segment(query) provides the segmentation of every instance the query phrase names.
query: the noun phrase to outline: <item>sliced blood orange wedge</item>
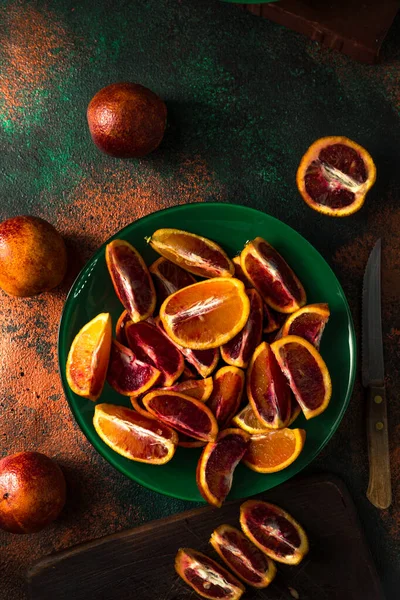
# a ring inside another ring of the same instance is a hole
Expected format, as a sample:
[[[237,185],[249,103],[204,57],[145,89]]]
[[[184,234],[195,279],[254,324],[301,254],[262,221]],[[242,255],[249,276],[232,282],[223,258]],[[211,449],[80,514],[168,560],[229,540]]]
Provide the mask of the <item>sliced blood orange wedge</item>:
[[[170,295],[180,289],[196,282],[195,278],[189,273],[177,265],[166,258],[160,257],[150,267],[150,271],[153,277],[157,293],[157,300],[161,303]]]
[[[265,588],[271,583],[276,574],[276,568],[274,562],[270,559],[262,552],[239,530],[229,525],[223,524],[213,531],[210,542],[214,549],[229,568],[246,583],[257,588]]]
[[[217,277],[231,277],[234,272],[234,267],[232,262],[221,247],[214,242],[204,237],[184,231],[176,229],[160,229],[155,231],[149,240],[149,242],[153,249],[164,257],[186,270],[195,275],[208,278]]]
[[[246,452],[250,437],[247,433],[240,429],[232,429],[222,431],[215,442],[208,443],[202,453],[197,466],[196,479],[199,490],[204,499],[209,503],[215,506],[220,507],[230,491],[232,484],[234,470]]]
[[[184,394],[172,391],[154,390],[146,395],[143,399],[143,403],[146,409],[158,419],[182,433],[196,439],[207,442],[216,440],[218,430],[218,426],[215,418],[211,410],[200,401]]]
[[[246,245],[241,254],[241,265],[245,274],[259,292],[266,303],[278,312],[285,313],[291,313],[297,310],[306,303],[306,295],[303,287],[298,278],[280,254],[267,242],[262,237],[257,237]]]
[[[252,284],[245,274],[241,266],[241,262],[240,255],[233,258],[232,261],[234,265],[234,277],[242,281],[245,286],[246,289],[249,289],[253,287]]]
[[[327,407],[331,398],[332,388],[330,375],[327,366],[319,353],[310,342],[298,336],[290,335],[274,342],[271,347],[280,366],[288,381],[294,395],[306,418],[310,419],[322,413]]]
[[[209,378],[199,380],[195,379],[190,379],[186,381],[182,381],[175,384],[169,387],[165,387],[162,389],[169,391],[173,391],[185,394],[198,400],[202,402],[207,402],[211,395],[213,390],[213,381],[212,377],[207,377]]]
[[[159,385],[170,386],[176,381],[183,371],[184,367],[184,359],[182,355],[176,347],[166,335],[157,327],[149,322],[140,322],[138,323],[128,322],[125,328],[125,332],[129,346],[140,360],[149,363],[162,372],[162,378],[160,378]]]
[[[283,313],[279,313],[275,311],[264,302],[263,321],[263,333],[271,333],[278,330],[285,318],[285,316]]]
[[[206,444],[206,442],[194,439],[189,436],[185,435],[186,434],[179,433],[179,437],[178,446],[188,448],[195,448],[204,447]]]
[[[263,552],[272,559],[282,563],[293,565],[299,564],[308,551],[309,547],[307,536],[300,524],[284,510],[277,506],[269,503],[257,500],[248,500],[240,506],[240,522],[243,531],[250,540]]]
[[[109,313],[101,313],[85,325],[78,333],[73,341],[68,355],[66,367],[66,375],[68,383],[73,392],[80,396],[94,401],[98,399],[102,391],[106,377],[110,354],[112,335],[112,331],[111,318]]]
[[[302,411],[300,406],[295,399],[293,394],[292,393],[291,404],[291,415],[290,419],[288,423],[288,427],[293,424]]]
[[[127,310],[124,310],[118,319],[115,329],[116,337],[117,341],[125,346],[129,346],[127,340],[125,333],[125,328],[128,322],[132,320]]]
[[[241,402],[245,380],[245,375],[243,371],[237,367],[227,366],[218,370],[215,375],[213,382],[213,389],[207,404],[215,416],[219,427],[221,429],[228,425],[237,411]]]
[[[251,404],[247,404],[238,414],[236,414],[232,420],[232,423],[236,426],[251,434],[263,433],[266,431],[271,430],[263,424],[261,422],[257,417],[253,410]]]
[[[325,326],[328,321],[330,314],[328,304],[324,303],[306,305],[290,315],[284,323],[276,339],[290,335],[294,335],[302,337],[319,349],[320,343]]]
[[[106,263],[117,295],[124,307],[128,312],[133,322],[138,322],[146,319],[153,314],[156,304],[156,295],[154,285],[151,276],[143,259],[137,250],[130,244],[124,240],[117,239],[109,243],[106,247]]]
[[[306,434],[305,430],[299,429],[286,429],[264,431],[263,433],[253,435],[243,459],[244,464],[254,471],[262,473],[272,473],[280,471],[286,468],[296,460],[304,446]]]
[[[129,459],[139,462],[161,465],[166,463],[173,457],[178,441],[177,433],[169,427],[150,416],[146,416],[128,408],[107,404],[98,404],[95,408],[93,423],[95,429],[100,438],[117,453]]]
[[[238,367],[246,368],[255,349],[261,341],[263,324],[263,303],[260,294],[254,289],[245,290],[250,302],[250,312],[249,317],[244,327],[232,340],[221,346],[221,355],[223,359],[227,364]]]
[[[251,360],[247,374],[247,395],[252,408],[257,418],[264,427],[276,429],[284,427],[288,424],[291,413],[291,396],[288,384],[268,343],[263,341],[255,351]]]
[[[107,381],[116,391],[124,395],[129,396],[141,394],[149,390],[159,380],[161,373],[158,369],[137,359],[132,350],[113,340],[111,350],[109,365],[107,375]]]
[[[143,405],[143,395],[139,395],[135,396],[131,396],[130,399],[133,408],[138,412],[145,415],[146,416],[152,416]]]
[[[244,592],[245,588],[240,581],[218,563],[202,553],[189,548],[180,548],[175,559],[175,569],[177,573],[196,593],[205,598],[212,600],[239,600]]]
[[[165,300],[160,310],[160,316],[164,329],[172,340],[184,347],[199,350],[203,350],[218,347],[232,339],[245,325],[249,316],[250,308],[250,301],[245,291],[244,284],[235,278],[215,278],[191,285],[176,292]]]
[[[180,377],[181,382],[182,381],[187,381],[192,379],[196,379],[197,375],[193,368],[188,364],[185,363],[183,372],[182,373]]]
[[[337,136],[320,138],[312,144],[303,157],[298,168],[296,180],[299,191],[306,203],[315,210],[326,215],[341,217],[351,215],[362,207],[367,193],[374,183],[376,178],[376,169],[372,157],[362,146],[345,137]]]

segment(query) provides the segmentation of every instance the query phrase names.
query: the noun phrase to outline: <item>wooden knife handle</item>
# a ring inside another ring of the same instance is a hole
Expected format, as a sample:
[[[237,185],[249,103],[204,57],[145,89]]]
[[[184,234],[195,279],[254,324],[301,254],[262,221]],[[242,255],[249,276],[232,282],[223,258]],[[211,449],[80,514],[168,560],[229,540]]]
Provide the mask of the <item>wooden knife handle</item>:
[[[384,386],[369,386],[368,390],[367,407],[367,432],[369,463],[369,483],[367,491],[367,496],[371,503],[377,507],[383,509],[388,508],[392,501],[391,482],[389,452],[387,410],[385,389]]]

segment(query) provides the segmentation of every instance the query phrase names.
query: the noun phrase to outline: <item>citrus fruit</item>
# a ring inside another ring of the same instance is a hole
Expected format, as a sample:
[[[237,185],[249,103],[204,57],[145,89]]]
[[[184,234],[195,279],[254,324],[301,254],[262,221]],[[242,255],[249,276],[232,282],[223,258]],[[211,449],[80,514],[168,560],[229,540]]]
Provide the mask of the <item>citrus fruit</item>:
[[[134,396],[134,395],[130,397],[130,399],[132,406],[135,410],[136,411],[147,416],[152,416],[143,405],[143,400],[144,394],[139,394],[141,395]]]
[[[157,293],[157,300],[161,303],[170,295],[180,289],[196,282],[195,278],[189,273],[174,263],[160,256],[150,267],[149,270],[151,272]]]
[[[187,448],[196,448],[203,447],[205,446],[206,442],[194,439],[189,436],[185,435],[186,434],[179,433],[179,437],[178,446],[179,446]]]
[[[239,600],[245,590],[244,586],[230,573],[215,561],[202,553],[189,548],[180,548],[175,559],[175,569],[177,573],[196,593],[205,598],[212,600],[216,599],[221,600]]]
[[[245,291],[250,301],[250,313],[247,321],[243,329],[231,340],[220,347],[221,355],[223,359],[227,364],[238,367],[246,368],[251,357],[255,349],[261,341],[263,324],[263,304],[260,294],[254,289],[250,289]]]
[[[293,424],[294,420],[295,421],[302,411],[300,406],[295,399],[293,394],[292,393],[291,402],[291,414],[290,419],[288,423],[288,427]]]
[[[124,407],[107,404],[97,404],[95,408],[93,423],[95,429],[100,438],[111,448],[119,454],[134,461],[158,465],[166,464],[173,457],[178,441],[177,433],[165,424],[158,421],[150,415],[145,415]]]
[[[310,342],[298,336],[290,335],[274,342],[271,347],[280,366],[288,381],[294,395],[306,418],[310,419],[322,413],[327,407],[331,398],[332,388],[330,375],[327,366],[319,353]]]
[[[125,346],[128,346],[128,343],[125,332],[125,328],[128,322],[132,320],[127,310],[124,310],[118,319],[115,329],[116,338],[118,342]]]
[[[196,379],[197,375],[193,368],[188,364],[185,361],[184,369],[180,377],[181,382],[182,381],[187,381],[192,379]]]
[[[250,540],[263,552],[272,559],[282,563],[293,565],[299,564],[308,551],[309,547],[307,536],[302,527],[286,511],[275,505],[258,500],[248,500],[240,506],[240,522],[243,531]]]
[[[152,387],[159,380],[161,373],[158,369],[137,359],[132,350],[113,340],[111,348],[110,358],[107,376],[108,383],[118,392],[124,395],[129,396],[136,395],[144,393]]]
[[[248,434],[240,429],[231,428],[220,432],[216,441],[207,444],[201,455],[197,466],[196,479],[199,490],[204,499],[209,503],[215,506],[220,507],[231,489],[234,471],[236,467],[245,454],[250,438]]]
[[[210,409],[200,401],[187,395],[172,391],[154,390],[146,395],[143,399],[143,404],[148,411],[160,420],[180,432],[196,439],[208,442],[216,439],[218,431],[218,426],[215,418]]]
[[[162,372],[162,376],[158,382],[160,386],[170,386],[176,381],[183,371],[184,367],[184,360],[182,355],[176,347],[164,333],[157,327],[149,322],[139,322],[137,323],[129,322],[125,327],[125,333],[130,347],[139,360],[149,363]]]
[[[283,470],[295,461],[304,447],[306,432],[301,429],[291,429],[286,428],[278,430],[267,430],[262,433],[252,435],[249,445],[243,459],[244,464],[254,471],[262,473],[273,473]]]
[[[185,394],[198,400],[202,402],[206,402],[209,398],[213,390],[213,381],[212,377],[207,377],[209,378],[199,380],[195,379],[190,379],[186,381],[177,382],[173,385],[169,387],[165,387],[162,389],[169,391],[173,391]]]
[[[232,420],[232,423],[236,426],[251,434],[262,433],[270,429],[263,425],[254,412],[251,404],[247,404],[238,414],[236,414]]]
[[[262,425],[269,428],[279,429],[286,426],[290,418],[291,410],[291,396],[288,384],[268,343],[263,341],[256,349],[251,360],[247,373],[247,395],[255,415]]]
[[[372,157],[362,146],[345,137],[337,136],[331,136],[318,139],[312,144],[303,157],[298,168],[296,179],[299,192],[307,204],[315,210],[325,215],[341,217],[351,215],[360,209],[364,203],[366,195],[376,180],[376,169]]]
[[[210,538],[210,542],[214,549],[229,568],[246,583],[257,588],[264,588],[268,586],[274,578],[276,574],[276,568],[274,562],[270,559],[262,552],[239,530],[229,525],[223,524],[214,530]]]
[[[74,338],[68,355],[66,367],[66,375],[68,383],[73,392],[80,396],[95,401],[101,394],[104,384],[108,367],[111,347],[112,331],[111,318],[109,313],[100,313],[83,327]]]
[[[279,329],[281,324],[286,316],[282,313],[279,313],[275,311],[264,302],[263,309],[263,333],[271,333]]]
[[[285,313],[290,313],[297,310],[306,303],[306,295],[302,285],[297,277],[281,255],[267,242],[262,237],[257,237],[246,245],[241,254],[241,265],[244,272],[253,285],[260,293],[263,299],[267,304],[278,312]]]
[[[232,261],[234,265],[234,277],[242,281],[246,288],[247,289],[248,289],[252,288],[252,284],[246,276],[241,266],[241,264],[240,255],[233,258]]]
[[[138,322],[146,319],[153,314],[156,303],[156,295],[154,285],[151,276],[143,259],[137,250],[125,240],[116,239],[107,244],[105,253],[107,266],[116,294],[126,310],[127,310],[133,322]]]
[[[166,299],[160,308],[160,317],[166,332],[171,339],[182,346],[197,350],[203,350],[218,347],[232,339],[245,325],[249,316],[250,308],[250,302],[242,282],[234,278],[215,278],[208,280],[202,281],[177,291]]]
[[[325,303],[306,305],[288,316],[279,333],[279,338],[291,335],[296,335],[302,337],[307,340],[318,349],[319,347],[323,332],[330,315],[329,306]]]
[[[208,278],[217,277],[231,277],[234,272],[234,267],[232,262],[221,247],[214,242],[204,237],[178,229],[160,229],[155,231],[149,240],[150,245],[153,249],[164,257],[186,270],[195,275]]]
[[[245,374],[241,369],[231,366],[226,366],[217,371],[213,379],[213,389],[207,404],[215,416],[219,427],[221,429],[228,425],[237,411],[240,405],[242,397],[245,380]]]

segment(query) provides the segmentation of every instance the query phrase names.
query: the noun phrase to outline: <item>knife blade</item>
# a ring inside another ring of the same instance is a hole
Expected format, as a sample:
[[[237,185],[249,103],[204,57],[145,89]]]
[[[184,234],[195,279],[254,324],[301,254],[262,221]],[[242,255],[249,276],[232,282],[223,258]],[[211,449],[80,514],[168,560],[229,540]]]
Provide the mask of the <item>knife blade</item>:
[[[387,407],[384,379],[384,363],[381,312],[381,238],[376,243],[369,257],[364,276],[362,299],[362,382],[367,391],[367,432],[369,467],[369,482],[367,492],[367,496],[371,503],[379,508],[387,508],[392,502],[389,452]]]

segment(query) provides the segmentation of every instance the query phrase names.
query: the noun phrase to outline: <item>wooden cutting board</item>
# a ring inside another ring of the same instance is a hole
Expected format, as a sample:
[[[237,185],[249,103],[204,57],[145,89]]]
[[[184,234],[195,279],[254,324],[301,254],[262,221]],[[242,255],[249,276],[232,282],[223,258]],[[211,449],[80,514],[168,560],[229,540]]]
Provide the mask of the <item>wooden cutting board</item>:
[[[174,558],[179,546],[192,547],[217,558],[208,542],[211,533],[216,526],[227,523],[238,526],[240,500],[216,509],[206,507],[183,513],[133,529],[96,540],[47,557],[35,564],[28,574],[30,597],[35,600],[193,600],[198,597],[175,575]],[[355,508],[347,489],[340,479],[328,476],[314,476],[292,480],[257,497],[277,504],[289,511],[304,527],[310,539],[310,552],[298,567],[278,566],[278,574],[274,582],[265,590],[253,591],[249,588],[243,598],[258,600],[318,600],[383,600],[380,584],[356,514]]]

